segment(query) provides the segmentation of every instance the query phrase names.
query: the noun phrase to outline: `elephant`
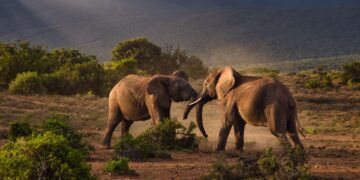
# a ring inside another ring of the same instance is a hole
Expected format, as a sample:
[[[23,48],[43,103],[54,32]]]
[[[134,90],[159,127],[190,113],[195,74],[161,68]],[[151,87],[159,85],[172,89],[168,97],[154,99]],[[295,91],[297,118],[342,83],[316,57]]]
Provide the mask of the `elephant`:
[[[202,90],[197,100],[189,104],[183,118],[186,119],[192,108],[197,105],[196,121],[201,132],[206,139],[207,135],[203,126],[202,114],[203,106],[208,102],[212,100],[217,99],[222,107],[223,111],[223,117],[222,126],[218,138],[217,151],[221,151],[225,149],[227,139],[232,125],[234,125],[235,141],[235,149],[242,151],[244,144],[244,131],[246,123],[256,126],[268,126],[272,134],[277,137],[281,144],[291,146],[285,134],[289,135],[294,144],[304,148],[299,138],[298,131],[304,136],[303,130],[300,125],[297,116],[297,105],[288,88],[276,79],[268,77],[262,77],[244,76],[237,72],[232,68],[228,66],[221,69],[216,70],[208,75],[204,81]]]
[[[129,75],[122,79],[114,86],[109,94],[109,107],[106,131],[102,140],[102,145],[105,147],[110,148],[111,140],[113,132],[119,123],[121,122],[121,137],[128,133],[130,127],[134,121],[144,121],[150,119],[156,124],[160,123],[165,119],[170,118],[171,101],[178,102],[191,100],[190,102],[195,100],[198,96],[197,92],[193,89],[188,80],[189,78],[187,74],[183,71],[176,71],[170,75],[161,75],[147,76]]]

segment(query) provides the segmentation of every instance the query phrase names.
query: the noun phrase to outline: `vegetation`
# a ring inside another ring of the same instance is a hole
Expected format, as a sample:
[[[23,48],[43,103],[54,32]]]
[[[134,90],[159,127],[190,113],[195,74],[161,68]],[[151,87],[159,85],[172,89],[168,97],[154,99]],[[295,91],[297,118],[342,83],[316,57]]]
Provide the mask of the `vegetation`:
[[[27,42],[23,41],[19,41],[12,43],[0,43],[0,89],[4,89],[8,88],[10,92],[20,94],[44,94],[42,93],[67,95],[92,93],[100,96],[107,95],[113,86],[121,79],[129,74],[138,74],[143,75],[160,73],[169,74],[175,70],[180,69],[188,73],[190,77],[196,79],[206,75],[207,69],[203,64],[201,60],[195,56],[187,56],[185,51],[179,49],[162,53],[161,48],[144,38],[136,38],[121,42],[114,48],[112,61],[104,65],[100,64],[95,56],[86,55],[77,50],[71,49],[56,49],[49,52],[43,46],[32,46]]]
[[[11,123],[8,135],[8,141],[4,146],[0,148],[0,178],[3,179],[94,179],[90,172],[90,166],[86,164],[86,159],[93,148],[82,141],[81,135],[77,133],[69,126],[64,121],[66,116],[54,115],[45,121],[44,121],[40,128],[35,129],[27,123]]]
[[[191,123],[189,127],[185,128],[182,124],[176,121],[172,120],[165,120],[165,121],[154,127],[148,129],[137,137],[135,138],[129,134],[121,138],[119,142],[115,146],[115,152],[117,157],[128,157],[132,159],[143,159],[152,157],[169,158],[170,156],[167,150],[182,149],[197,150],[199,143],[197,138],[193,131],[195,128],[195,124]]]
[[[82,135],[78,133],[65,122],[68,121],[68,117],[60,114],[53,114],[53,115],[43,122],[41,126],[41,132],[51,132],[57,135],[60,135],[67,139],[68,142],[71,147],[80,151],[85,155],[89,155],[90,151],[94,151],[94,147],[91,146],[82,141]]]
[[[129,58],[134,58],[139,69],[146,71],[151,74],[156,73],[161,69],[157,69],[155,65],[160,63],[158,61],[161,55],[161,48],[158,46],[154,44],[145,38],[141,37],[138,38],[131,39],[118,43],[118,45],[113,49],[112,53],[113,55],[112,60],[115,61],[120,61],[125,60]]]
[[[129,158],[125,157],[121,157],[121,158],[115,160],[111,160],[106,163],[105,168],[105,172],[118,175],[129,174],[135,174],[137,173],[133,170],[129,169],[128,162],[129,162]]]
[[[123,41],[118,44],[113,51],[113,55],[112,60],[121,62],[129,59],[134,59],[137,67],[142,71],[146,72],[150,74],[160,73],[165,74],[169,74],[176,70],[182,70],[186,72],[191,78],[197,79],[203,77],[207,74],[207,69],[199,58],[195,56],[188,56],[185,51],[178,48],[175,49],[171,46],[166,47],[164,52],[162,52],[161,48],[147,40],[146,38],[141,37]]]
[[[168,74],[178,69],[182,70],[188,74],[191,78],[196,79],[202,78],[206,76],[208,72],[208,68],[206,68],[202,61],[196,56],[188,56],[186,52],[187,51],[182,50],[179,48],[174,48],[171,46],[167,46],[162,54],[161,59],[161,65],[164,73]]]
[[[342,56],[327,57],[313,58],[301,59],[294,61],[295,60],[277,62],[267,63],[262,63],[249,65],[248,67],[241,66],[241,70],[245,70],[260,67],[265,67],[269,69],[275,69],[280,71],[281,72],[293,73],[295,72],[306,71],[316,69],[319,67],[323,67],[323,69],[328,71],[333,70],[342,70],[344,64],[351,63],[358,61],[360,57],[359,55],[344,55]]]
[[[360,61],[356,61],[356,62],[345,64],[343,67],[343,71],[342,78],[343,82],[349,82],[347,81],[356,82],[360,82]]]
[[[7,43],[0,43],[0,85],[7,87],[10,82],[15,79],[19,72],[20,73],[30,71],[37,72],[41,74],[47,71],[47,67],[43,64],[41,59],[45,55],[46,51],[44,47],[40,46],[31,46],[28,42],[20,41],[21,42]]]
[[[279,70],[270,68],[262,67],[251,67],[253,68],[243,69],[245,70],[240,70],[240,73],[247,74],[257,74],[264,75],[272,77],[276,77],[280,72]]]
[[[237,163],[232,165],[225,162],[224,158],[220,158],[213,166],[212,171],[208,175],[201,177],[208,180],[217,179],[222,179],[226,180],[237,179],[315,179],[309,172],[309,167],[305,163],[305,152],[300,148],[298,147],[288,151],[288,156],[284,158],[277,158],[274,154],[271,148],[264,151],[261,155],[254,158],[252,157],[244,156],[240,157]]]
[[[0,149],[0,175],[1,179],[95,179],[90,173],[90,167],[86,164],[84,155],[79,150],[72,148],[66,138],[60,135],[57,135],[51,132],[45,132],[40,134],[34,134],[29,137],[18,138],[15,142],[10,142]]]
[[[39,77],[37,72],[25,72],[17,74],[16,78],[9,84],[9,91],[13,93],[24,94],[42,94],[46,92],[46,90],[42,81],[41,77]]]
[[[33,129],[30,125],[29,123],[23,122],[13,122],[15,123],[11,123],[10,126],[8,134],[8,139],[11,140],[16,140],[16,138],[28,136],[32,134],[33,133]]]

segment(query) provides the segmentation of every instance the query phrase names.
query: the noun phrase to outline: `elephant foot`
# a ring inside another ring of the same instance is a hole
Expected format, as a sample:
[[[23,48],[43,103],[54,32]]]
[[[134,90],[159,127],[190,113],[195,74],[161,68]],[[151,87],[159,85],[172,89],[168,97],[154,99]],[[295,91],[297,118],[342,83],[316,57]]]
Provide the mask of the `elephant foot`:
[[[241,153],[245,151],[244,150],[243,147],[236,147],[235,149],[236,151]]]
[[[111,149],[111,146],[107,144],[100,144],[100,148],[105,149]]]
[[[217,147],[215,151],[218,152],[225,151],[225,147]]]
[[[111,149],[111,147],[110,142],[109,142],[105,140],[104,139],[100,145],[101,148],[106,149]]]

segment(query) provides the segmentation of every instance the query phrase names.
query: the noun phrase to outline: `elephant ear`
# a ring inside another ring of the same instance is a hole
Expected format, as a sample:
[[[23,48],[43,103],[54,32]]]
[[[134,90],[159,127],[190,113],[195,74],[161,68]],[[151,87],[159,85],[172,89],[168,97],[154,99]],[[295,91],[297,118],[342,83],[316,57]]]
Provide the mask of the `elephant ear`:
[[[234,70],[230,67],[225,67],[224,69],[219,72],[219,78],[216,85],[216,91],[218,99],[220,100],[225,97],[225,96],[233,87],[235,83],[234,72]]]
[[[183,71],[181,70],[177,70],[173,72],[172,75],[185,79],[187,82],[189,79],[188,75]]]
[[[167,87],[169,84],[169,79],[165,77],[159,75],[155,75],[157,76],[152,77],[148,83],[147,88],[146,90],[149,95],[153,95],[156,103],[163,107],[165,107],[169,106],[170,100],[170,99],[169,95],[167,91]]]

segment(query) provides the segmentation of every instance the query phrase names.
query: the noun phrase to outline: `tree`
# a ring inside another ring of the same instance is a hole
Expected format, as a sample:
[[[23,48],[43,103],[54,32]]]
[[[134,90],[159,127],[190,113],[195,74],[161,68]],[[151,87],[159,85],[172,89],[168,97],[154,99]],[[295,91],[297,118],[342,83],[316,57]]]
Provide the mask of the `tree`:
[[[346,64],[343,66],[343,70],[342,79],[344,83],[351,82],[360,82],[360,61],[357,61],[352,63]]]
[[[146,71],[151,74],[157,73],[158,69],[154,65],[158,63],[161,55],[161,48],[158,46],[149,41],[146,38],[141,37],[127,40],[121,42],[113,49],[112,53],[113,55],[112,60],[115,61],[121,61],[125,59],[132,58],[136,60],[137,61],[137,65],[139,69]]]
[[[194,79],[198,79],[203,77],[207,74],[208,70],[200,59],[196,56],[188,56],[186,52],[187,51],[182,50],[179,48],[174,49],[173,47],[169,46],[167,46],[165,51],[162,55],[163,61],[164,62],[159,65],[162,65],[161,69],[171,70],[170,71],[165,73],[170,73],[178,69],[185,71],[190,77]]]
[[[104,65],[105,75],[104,80],[105,78],[104,85],[104,93],[107,95],[111,90],[116,83],[120,80],[126,76],[130,74],[144,74],[144,72],[141,72],[137,67],[137,61],[133,58],[129,58],[119,61],[112,61]]]
[[[39,72],[37,73],[42,73],[47,71],[46,65],[42,63],[41,59],[46,52],[45,48],[41,46],[32,46],[26,41],[17,41],[13,43],[0,43],[0,85],[6,87],[17,75],[19,73],[30,71]]]

